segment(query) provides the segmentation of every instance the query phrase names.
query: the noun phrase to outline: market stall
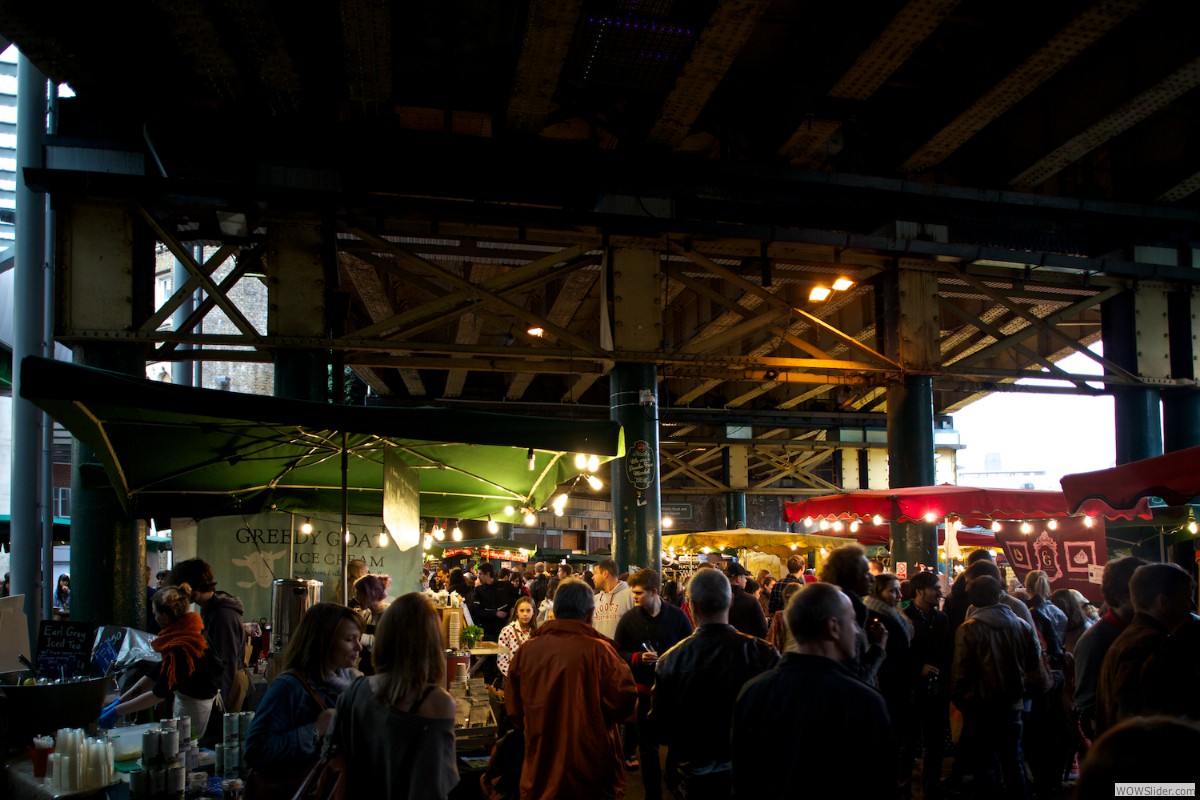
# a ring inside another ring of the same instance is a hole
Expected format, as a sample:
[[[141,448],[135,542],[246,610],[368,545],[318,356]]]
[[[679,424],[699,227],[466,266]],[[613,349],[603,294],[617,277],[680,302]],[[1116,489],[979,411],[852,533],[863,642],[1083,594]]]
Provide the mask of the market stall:
[[[846,542],[832,536],[741,528],[737,529],[663,535],[662,542],[664,554],[674,571],[680,575],[692,572],[700,560],[696,557],[716,553],[735,553],[743,565],[753,573],[766,568],[775,578],[781,578],[786,572],[785,563],[792,554],[804,555],[810,566],[814,566],[822,549],[833,549]]]
[[[786,519],[820,531],[840,528],[852,535],[871,525],[882,531],[892,522],[939,524],[942,529],[938,542],[948,563],[959,556],[959,547],[968,545],[967,537],[986,536],[983,532],[964,532],[963,527],[990,530],[995,536],[994,546],[1000,547],[1019,579],[1032,569],[1046,570],[1053,588],[1073,588],[1098,599],[1098,573],[1108,557],[1105,529],[1105,520],[1152,518],[1149,505],[1144,499],[1128,508],[1116,509],[1096,499],[1085,501],[1079,513],[1072,513],[1062,492],[971,487],[947,485],[847,492],[785,503]]]

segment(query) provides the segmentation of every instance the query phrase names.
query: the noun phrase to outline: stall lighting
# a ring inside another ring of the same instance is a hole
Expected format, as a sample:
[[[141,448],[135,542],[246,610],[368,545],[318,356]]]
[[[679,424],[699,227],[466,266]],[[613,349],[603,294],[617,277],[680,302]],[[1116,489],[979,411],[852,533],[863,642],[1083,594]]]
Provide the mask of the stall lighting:
[[[488,515],[487,520],[487,529],[490,534],[494,534],[498,532],[498,524],[492,519],[491,515]]]
[[[1020,530],[1023,534],[1027,534],[1031,533],[1033,529],[1031,524],[1028,521],[1021,523]]]
[[[860,525],[859,521],[855,520],[850,525],[850,532],[854,533],[858,531]]]
[[[527,452],[527,463],[529,471],[535,471],[536,467],[536,461],[533,448],[529,448]]]
[[[312,534],[313,528],[311,518],[306,518],[305,522],[300,526],[301,533],[306,534]]]
[[[533,326],[527,329],[527,334],[534,337],[541,338],[544,334],[544,328],[537,326]]]
[[[840,520],[833,522],[833,530],[836,532],[841,532],[844,527],[842,522]]]
[[[588,475],[586,479],[589,485],[594,491],[598,491],[603,488],[603,482],[594,475]]]
[[[1047,522],[1047,528],[1050,530],[1055,530],[1058,528],[1058,524],[1057,520],[1053,519],[1049,519]]]
[[[806,516],[803,522],[806,527],[810,527],[813,525],[814,521],[811,516]]]
[[[832,287],[834,291],[843,291],[847,290],[855,285],[855,282],[845,277],[838,277],[833,283]]]
[[[830,295],[832,290],[824,286],[815,286],[810,290],[809,300],[813,302],[821,302],[827,299]]]
[[[524,516],[524,521],[525,525],[530,526],[534,525],[536,522],[536,517],[531,510],[527,510]]]
[[[818,528],[823,531],[829,529],[829,522],[823,518],[818,524]]]
[[[668,516],[662,518],[661,523],[663,528],[671,528],[673,525],[673,519]]]
[[[423,548],[428,551],[432,545],[432,538],[430,535],[426,534],[423,541]]]
[[[928,511],[924,516],[924,520],[928,523],[933,523],[938,519],[938,515],[932,511]]]
[[[873,524],[877,526],[883,524],[883,519],[881,515],[877,514],[872,518]]]
[[[432,531],[432,534],[435,540],[439,541],[443,541],[445,538],[445,533],[443,528],[439,525],[435,524]]]
[[[592,473],[598,471],[600,465],[598,456],[594,455],[590,455],[587,460],[587,470]]]
[[[1187,528],[1190,534],[1196,534],[1200,528],[1195,520],[1193,520],[1188,523]]]
[[[993,521],[991,527],[992,531],[998,533],[1002,530],[1002,524],[998,521]]]
[[[378,536],[378,542],[380,547],[386,546],[388,542],[388,536],[385,530],[381,530]]]
[[[587,454],[576,454],[575,457],[574,462],[576,469],[582,470],[586,469],[587,465]]]
[[[511,505],[506,505],[503,510],[504,515],[511,516],[515,514],[516,509]]]
[[[463,535],[462,531],[458,524],[456,524],[453,529],[451,534],[453,541],[462,541]]]
[[[1090,516],[1084,516],[1084,525],[1089,528],[1094,526],[1095,520]]]

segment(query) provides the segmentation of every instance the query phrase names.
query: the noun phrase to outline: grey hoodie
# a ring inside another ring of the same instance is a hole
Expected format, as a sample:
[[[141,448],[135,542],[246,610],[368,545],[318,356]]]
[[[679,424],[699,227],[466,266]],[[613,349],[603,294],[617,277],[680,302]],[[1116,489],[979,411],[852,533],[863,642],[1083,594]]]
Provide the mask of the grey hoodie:
[[[243,626],[244,607],[241,599],[222,591],[216,591],[201,612],[206,633],[216,654],[223,661],[223,670],[219,683],[222,702],[226,702],[237,670],[243,664],[246,638]]]

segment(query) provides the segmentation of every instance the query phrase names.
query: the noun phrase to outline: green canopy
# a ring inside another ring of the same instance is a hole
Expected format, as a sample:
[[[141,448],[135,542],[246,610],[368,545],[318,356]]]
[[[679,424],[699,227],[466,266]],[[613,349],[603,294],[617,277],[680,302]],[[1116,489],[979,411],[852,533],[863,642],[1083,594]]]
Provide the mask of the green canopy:
[[[343,497],[342,452],[347,451],[346,493],[351,514],[381,515],[384,452],[395,447],[403,461],[419,473],[421,515],[467,519],[499,514],[506,505],[540,507],[560,485],[579,476],[575,454],[597,455],[602,463],[624,454],[623,434],[617,422],[550,419],[434,408],[350,407],[178,386],[31,356],[22,361],[21,395],[51,415],[94,452],[100,463],[82,480],[112,486],[129,509],[141,517],[206,516],[276,510],[301,512],[340,511]]]

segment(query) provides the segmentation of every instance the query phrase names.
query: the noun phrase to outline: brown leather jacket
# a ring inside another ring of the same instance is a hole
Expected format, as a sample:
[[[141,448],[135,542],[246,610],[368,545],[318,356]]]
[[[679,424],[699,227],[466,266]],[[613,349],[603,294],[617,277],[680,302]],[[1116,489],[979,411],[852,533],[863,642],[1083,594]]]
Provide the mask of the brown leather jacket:
[[[541,625],[511,660],[506,688],[506,709],[514,728],[525,731],[525,749],[521,780],[521,796],[531,798],[624,798],[625,770],[618,725],[633,720],[638,696],[629,666],[618,656],[613,642],[582,621],[555,619]]]
[[[1000,703],[1013,708],[1020,708],[1025,697],[1049,690],[1052,679],[1043,664],[1040,646],[1032,627],[1019,618],[1003,603],[975,609],[973,616],[961,625],[956,632],[951,686],[952,698],[958,706],[985,703]]]

